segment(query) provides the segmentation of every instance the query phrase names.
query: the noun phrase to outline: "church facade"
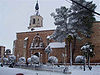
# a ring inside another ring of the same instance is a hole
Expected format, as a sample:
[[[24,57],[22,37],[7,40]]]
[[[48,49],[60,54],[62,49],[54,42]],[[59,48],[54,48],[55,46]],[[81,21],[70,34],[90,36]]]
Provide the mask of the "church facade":
[[[16,36],[17,36],[15,41],[14,42],[14,54],[16,57],[17,58],[16,61],[18,61],[18,58],[23,57],[27,58],[26,59],[30,57],[31,57],[31,55],[38,53],[39,53],[40,62],[45,63],[49,62],[48,61],[48,55],[45,51],[45,49],[47,46],[51,46],[50,47],[52,50],[50,54],[50,56],[54,56],[58,58],[58,63],[65,63],[65,62],[69,63],[70,59],[69,61],[70,58],[69,45],[67,42],[65,45],[65,41],[63,42],[58,42],[51,39],[50,41],[48,38],[49,36],[53,34],[54,30],[44,30],[40,28],[42,30],[34,30],[35,27],[43,27],[43,20],[42,16],[39,15],[39,9],[38,2],[37,2],[35,7],[36,13],[36,14],[31,16],[30,19],[30,23],[28,28],[32,30],[29,32],[21,32],[16,34]],[[81,52],[80,47],[85,44],[85,43],[89,41],[93,43],[94,46],[95,44],[95,50],[94,48],[95,56],[96,57],[91,58],[91,62],[95,62],[95,63],[99,62],[100,64],[100,57],[99,59],[100,55],[99,55],[100,53],[100,22],[94,22],[93,27],[94,28],[92,28],[94,32],[91,37],[90,39],[85,39],[81,41],[76,41],[76,48],[74,54],[74,60],[77,55],[81,55]],[[73,43],[72,45],[72,50],[73,48]]]

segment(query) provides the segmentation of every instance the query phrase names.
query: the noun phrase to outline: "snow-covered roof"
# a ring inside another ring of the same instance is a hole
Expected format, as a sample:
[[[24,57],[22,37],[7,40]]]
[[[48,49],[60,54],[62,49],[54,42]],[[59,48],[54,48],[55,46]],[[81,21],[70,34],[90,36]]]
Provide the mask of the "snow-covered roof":
[[[29,32],[40,31],[53,30],[57,29],[56,28],[56,26],[52,28],[48,27],[42,27],[34,28],[34,30],[33,31],[29,30],[21,31],[17,31],[17,33],[22,32]]]
[[[39,31],[50,30],[55,30],[56,28],[57,27],[51,28],[47,27],[49,28],[45,27],[41,27],[39,28],[33,28],[36,29],[32,31]]]
[[[50,48],[64,48],[65,46],[65,42],[51,42],[53,43],[49,43]]]

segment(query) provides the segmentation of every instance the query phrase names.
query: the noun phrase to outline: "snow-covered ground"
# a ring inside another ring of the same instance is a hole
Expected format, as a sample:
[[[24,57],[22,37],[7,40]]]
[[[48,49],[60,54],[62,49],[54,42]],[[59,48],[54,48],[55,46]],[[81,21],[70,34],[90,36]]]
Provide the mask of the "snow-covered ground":
[[[0,67],[0,75],[16,75],[18,73],[23,73],[25,75],[67,75],[62,73],[63,72],[58,72],[44,71],[30,70],[22,69],[14,68],[4,67]],[[82,71],[84,70],[79,67],[81,66],[74,66],[70,67],[69,71],[72,73],[70,75],[100,75],[100,66],[92,66],[92,70],[91,71],[87,68],[86,67],[86,71]],[[68,75],[70,74],[66,74]]]
[[[19,73],[23,73],[25,75],[66,75],[62,73],[52,72],[48,71],[44,71],[30,70],[22,69],[14,68],[4,67],[0,67],[0,75],[15,75]]]
[[[92,70],[91,71],[87,68],[89,67],[86,67],[86,71],[82,71],[84,70],[79,68],[80,67],[73,66],[71,70],[72,74],[73,75],[100,75],[100,66],[92,66]]]

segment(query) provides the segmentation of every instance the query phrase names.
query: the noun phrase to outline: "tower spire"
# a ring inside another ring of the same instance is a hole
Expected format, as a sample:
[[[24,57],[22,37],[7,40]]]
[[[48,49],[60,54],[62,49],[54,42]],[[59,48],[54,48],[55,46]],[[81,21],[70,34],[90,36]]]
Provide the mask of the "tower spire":
[[[30,18],[30,23],[28,29],[31,29],[33,32],[34,28],[38,27],[42,27],[43,25],[43,19],[41,15],[40,17],[39,11],[39,7],[38,0],[37,1],[35,7],[35,15],[32,15]]]
[[[39,7],[38,0],[37,1],[37,2],[35,6],[36,14],[37,15],[39,15]]]

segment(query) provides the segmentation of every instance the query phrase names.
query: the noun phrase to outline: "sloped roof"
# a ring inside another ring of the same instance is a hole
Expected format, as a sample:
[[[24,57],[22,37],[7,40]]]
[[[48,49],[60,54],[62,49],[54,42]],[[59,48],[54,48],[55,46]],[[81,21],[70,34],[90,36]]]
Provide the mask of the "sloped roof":
[[[65,42],[51,42],[53,43],[49,43],[50,48],[65,48]]]

